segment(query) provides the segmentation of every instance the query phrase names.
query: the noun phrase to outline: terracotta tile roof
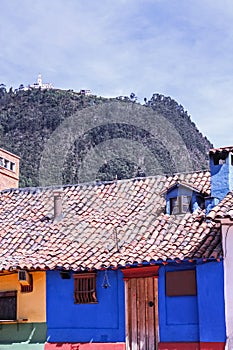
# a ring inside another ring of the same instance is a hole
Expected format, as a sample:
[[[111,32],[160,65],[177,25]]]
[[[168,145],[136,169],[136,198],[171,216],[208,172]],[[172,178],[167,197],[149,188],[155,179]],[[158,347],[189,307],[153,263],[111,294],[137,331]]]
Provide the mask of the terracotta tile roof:
[[[208,219],[218,221],[219,219],[223,219],[227,218],[231,220],[233,220],[233,193],[231,192],[227,194],[219,204],[215,206],[207,216]]]
[[[193,259],[219,257],[222,251],[220,238],[219,223],[209,220],[205,220],[205,212],[188,213],[184,216],[165,215],[164,211],[165,207],[165,198],[159,193],[176,181],[183,181],[190,186],[197,188],[202,192],[209,193],[209,172],[195,172],[191,174],[178,174],[171,176],[160,176],[101,184],[83,184],[63,187],[63,219],[55,224],[53,220],[53,188],[43,188],[8,190],[0,192],[0,225],[1,229],[0,246],[0,269],[24,268],[45,269],[53,269],[59,267],[76,270],[80,269],[125,266],[129,264],[172,259]]]
[[[179,180],[174,181],[168,186],[170,187],[165,186],[165,187],[161,193],[162,194],[167,194],[165,193],[171,190],[176,186],[186,187],[187,188],[191,190],[196,192],[200,192],[204,195],[205,193],[206,195],[210,194],[209,186],[209,182],[206,181],[206,177],[202,179],[202,185],[201,183],[189,184],[183,181]],[[203,183],[205,184],[203,187]]]
[[[209,154],[212,154],[224,152],[230,153],[228,152],[233,152],[233,146],[227,146],[229,147],[214,148],[213,148],[209,150]]]

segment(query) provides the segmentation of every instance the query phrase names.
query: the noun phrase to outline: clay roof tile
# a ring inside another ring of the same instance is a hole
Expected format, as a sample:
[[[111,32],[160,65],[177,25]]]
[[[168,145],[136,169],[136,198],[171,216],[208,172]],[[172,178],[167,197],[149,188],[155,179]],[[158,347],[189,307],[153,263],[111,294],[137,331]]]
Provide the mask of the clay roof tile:
[[[89,184],[63,187],[63,219],[58,223],[53,223],[53,192],[52,188],[31,189],[22,189],[0,192],[0,219],[1,227],[0,250],[0,269],[5,268],[9,269],[18,265],[28,268],[54,268],[58,266],[68,269],[101,268],[103,264],[105,267],[130,264],[135,262],[164,260],[188,257],[209,257],[211,253],[218,257],[222,255],[219,229],[217,222],[208,227],[202,217],[195,214],[188,214],[184,216],[172,216],[163,214],[165,206],[165,199],[160,194],[163,189],[178,181],[182,182],[193,188],[197,188],[201,192],[210,194],[209,172],[204,171],[187,174],[177,174],[173,176],[161,176],[145,178],[141,180],[125,180],[112,183],[97,185]],[[233,216],[231,208],[233,201],[232,194],[225,201],[224,207],[220,202],[216,210],[211,212],[210,219],[223,215]],[[215,235],[211,236],[212,229]]]

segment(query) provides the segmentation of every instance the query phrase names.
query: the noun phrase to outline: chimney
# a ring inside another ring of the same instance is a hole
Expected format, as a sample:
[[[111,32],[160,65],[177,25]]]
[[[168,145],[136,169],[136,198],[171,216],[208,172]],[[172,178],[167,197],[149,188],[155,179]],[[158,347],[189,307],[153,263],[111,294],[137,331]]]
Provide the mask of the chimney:
[[[63,217],[62,203],[63,193],[62,189],[57,189],[56,191],[55,189],[53,193],[54,197],[54,221],[55,223],[61,221]]]
[[[0,148],[0,191],[5,189],[14,188],[18,188],[19,180],[19,157],[7,151]]]
[[[209,153],[210,157],[210,163],[211,185],[211,197],[218,201],[220,201],[225,197],[227,193],[233,190],[233,146],[231,147],[218,148],[210,149]]]

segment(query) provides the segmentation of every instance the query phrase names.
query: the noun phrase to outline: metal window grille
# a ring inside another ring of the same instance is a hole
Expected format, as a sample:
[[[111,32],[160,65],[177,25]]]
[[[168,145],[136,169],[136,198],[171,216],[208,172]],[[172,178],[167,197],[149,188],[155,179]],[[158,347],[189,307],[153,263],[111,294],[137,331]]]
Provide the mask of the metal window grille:
[[[28,293],[33,292],[33,285],[32,284],[30,285],[21,285],[21,292],[24,293]]]
[[[97,303],[96,290],[96,273],[85,273],[81,274],[75,274],[74,277],[74,295],[75,303],[81,304],[92,303]]]

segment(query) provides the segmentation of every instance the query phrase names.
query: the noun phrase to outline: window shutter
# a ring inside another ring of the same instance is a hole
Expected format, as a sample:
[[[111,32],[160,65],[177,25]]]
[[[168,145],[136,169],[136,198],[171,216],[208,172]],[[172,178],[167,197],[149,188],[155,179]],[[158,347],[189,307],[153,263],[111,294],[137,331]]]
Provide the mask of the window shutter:
[[[170,214],[176,215],[177,214],[183,214],[189,212],[190,212],[191,196],[178,196],[180,197],[175,197],[170,199]]]
[[[185,213],[189,211],[190,207],[191,197],[189,196],[181,196],[181,209],[182,213]]]

